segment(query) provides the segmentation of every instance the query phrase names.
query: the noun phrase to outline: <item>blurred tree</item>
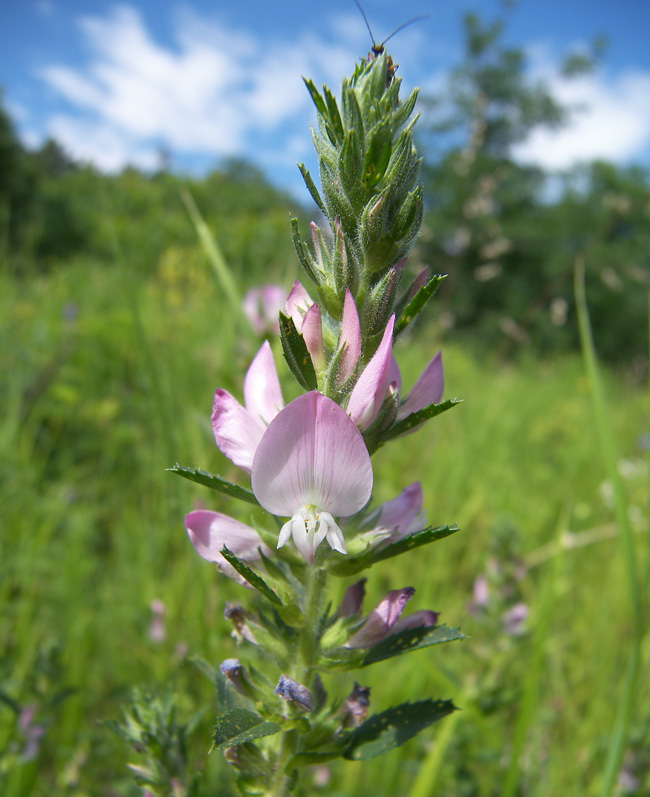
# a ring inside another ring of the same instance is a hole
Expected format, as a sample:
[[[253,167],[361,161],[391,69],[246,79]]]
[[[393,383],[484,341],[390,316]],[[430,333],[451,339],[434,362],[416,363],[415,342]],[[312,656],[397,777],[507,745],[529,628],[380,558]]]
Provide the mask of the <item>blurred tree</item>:
[[[627,213],[623,227],[610,218],[613,210],[602,207],[602,192],[617,193],[617,188],[606,188],[613,182],[625,186],[622,194],[636,196],[630,207],[644,207],[640,195],[648,196],[648,179],[638,170],[629,173],[603,164],[581,171],[579,175],[554,176],[554,182],[540,169],[516,162],[512,149],[540,127],[557,128],[568,121],[572,109],[559,106],[546,86],[529,75],[523,52],[503,45],[504,20],[485,25],[474,13],[465,17],[465,50],[462,64],[452,72],[445,97],[428,99],[432,120],[424,143],[429,156],[424,172],[428,203],[428,212],[421,242],[421,257],[436,270],[450,274],[441,292],[445,303],[444,323],[459,332],[470,329],[482,341],[505,352],[530,341],[543,350],[578,344],[573,316],[572,274],[576,255],[586,255],[589,271],[600,271],[621,252],[621,235],[625,234],[627,261],[637,263],[636,278],[647,271],[647,256],[643,254],[642,211]],[[638,313],[633,314],[637,332],[626,334],[614,321],[614,297],[599,290],[592,298],[599,318],[606,322],[604,353],[628,360],[646,346]],[[567,79],[594,68],[605,47],[602,38],[587,52],[569,54],[561,70]],[[612,311],[600,306],[603,300],[611,303]],[[626,293],[621,286],[620,302]],[[597,258],[594,242],[599,241]]]

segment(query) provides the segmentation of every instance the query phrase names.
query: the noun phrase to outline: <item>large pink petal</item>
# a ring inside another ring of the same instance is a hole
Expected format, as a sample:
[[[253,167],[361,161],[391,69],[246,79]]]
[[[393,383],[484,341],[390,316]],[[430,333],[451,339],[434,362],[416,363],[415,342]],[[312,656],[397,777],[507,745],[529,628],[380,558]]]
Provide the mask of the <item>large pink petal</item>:
[[[444,391],[444,376],[442,360],[442,353],[438,352],[429,363],[399,409],[397,416],[398,421],[432,404],[438,403],[441,399]]]
[[[264,424],[259,418],[252,415],[227,391],[220,389],[216,391],[212,414],[212,424],[215,437],[219,449],[237,466],[250,473],[255,452],[266,428]]]
[[[395,318],[393,314],[386,328],[380,345],[361,375],[350,396],[347,411],[353,421],[362,429],[368,428],[378,413],[388,388],[392,351],[392,340]]]
[[[346,289],[339,345],[345,347],[341,358],[339,372],[339,384],[344,383],[354,372],[361,353],[361,333],[358,313],[354,299],[349,289]]]
[[[252,468],[252,488],[260,504],[272,514],[283,516],[291,516],[305,506],[312,505],[333,515],[345,517],[356,513],[367,503],[372,490],[373,476],[370,458],[361,434],[343,409],[333,401],[314,390],[297,398],[285,407],[270,424],[257,449]]]
[[[261,420],[266,427],[271,421],[284,406],[283,398],[271,347],[268,341],[265,341],[248,369],[244,383],[244,394],[246,409],[255,417]]]
[[[258,549],[260,546],[266,555],[271,555],[271,551],[262,541],[256,530],[226,515],[206,510],[198,510],[188,514],[185,519],[186,528],[191,541],[200,556],[207,560],[222,565],[227,563],[221,554],[221,550],[226,546],[241,559],[251,562],[261,559]]]

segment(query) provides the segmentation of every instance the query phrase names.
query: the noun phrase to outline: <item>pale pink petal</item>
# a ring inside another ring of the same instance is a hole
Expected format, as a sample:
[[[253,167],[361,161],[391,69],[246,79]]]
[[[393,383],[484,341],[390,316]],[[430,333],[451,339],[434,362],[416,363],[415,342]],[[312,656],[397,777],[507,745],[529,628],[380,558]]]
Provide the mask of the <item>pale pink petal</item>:
[[[361,353],[361,331],[357,308],[350,290],[346,289],[341,329],[339,341],[339,348],[343,346],[344,350],[340,360],[339,375],[339,384],[344,383],[354,372]]]
[[[244,383],[244,395],[246,408],[251,415],[260,420],[264,426],[268,425],[283,407],[284,403],[279,380],[271,347],[268,341],[265,341],[248,369]]]
[[[220,389],[216,391],[212,414],[212,424],[216,442],[219,448],[233,463],[247,472],[251,472],[254,454],[266,428],[260,419],[252,415],[227,391]]]
[[[398,421],[432,404],[440,403],[444,390],[444,376],[441,352],[439,351],[429,363],[420,377],[399,408],[397,416]]]
[[[333,401],[314,390],[297,398],[285,407],[270,424],[258,446],[252,468],[252,488],[260,504],[272,514],[290,517],[299,510],[309,505],[338,516],[345,517],[356,513],[366,504],[371,494],[373,479],[370,458],[361,434],[343,409]]]
[[[185,519],[186,530],[193,545],[201,557],[217,564],[227,576],[242,583],[246,583],[221,554],[224,545],[241,559],[247,562],[257,562],[260,558],[259,547],[266,556],[271,556],[271,551],[262,541],[256,530],[226,515],[205,510],[199,510],[188,514]]]
[[[287,314],[293,319],[297,331],[301,333],[302,327],[303,319],[307,311],[313,302],[303,285],[296,280],[287,298],[286,305]]]
[[[245,313],[255,332],[261,335],[266,331],[266,325],[260,311],[260,288],[252,288],[245,295],[243,301],[243,308]]]
[[[395,318],[394,314],[389,321],[380,344],[377,350],[364,370],[350,396],[347,411],[353,421],[362,429],[368,428],[377,415],[388,389],[390,368],[392,352],[392,340]]]
[[[285,302],[285,291],[280,285],[268,284],[262,287],[260,299],[262,315],[266,321],[269,329],[277,334],[279,331],[279,313],[283,309]]]
[[[302,325],[302,334],[304,338],[307,349],[311,357],[316,372],[324,370],[326,363],[322,332],[322,320],[321,311],[319,305],[314,302],[308,310],[304,317]]]
[[[429,628],[437,624],[439,617],[439,613],[429,610],[420,610],[406,617],[401,617],[391,630],[391,635],[399,633],[407,629],[419,627]]]
[[[374,646],[384,638],[398,622],[406,604],[414,596],[415,590],[412,586],[398,590],[391,591],[369,615],[362,628],[348,640],[346,647],[353,648],[366,648]]]

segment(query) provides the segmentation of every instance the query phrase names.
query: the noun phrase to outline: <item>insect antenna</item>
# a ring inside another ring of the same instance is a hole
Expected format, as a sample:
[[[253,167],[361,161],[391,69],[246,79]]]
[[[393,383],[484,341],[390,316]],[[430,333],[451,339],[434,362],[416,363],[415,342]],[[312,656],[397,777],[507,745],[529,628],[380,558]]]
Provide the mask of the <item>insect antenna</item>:
[[[405,28],[415,22],[428,19],[430,15],[420,15],[412,18],[398,26],[381,44],[377,44],[366,14],[359,0],[354,0],[363,18],[366,25],[372,41],[372,45],[371,49],[375,57],[383,53],[385,45],[392,37]]]

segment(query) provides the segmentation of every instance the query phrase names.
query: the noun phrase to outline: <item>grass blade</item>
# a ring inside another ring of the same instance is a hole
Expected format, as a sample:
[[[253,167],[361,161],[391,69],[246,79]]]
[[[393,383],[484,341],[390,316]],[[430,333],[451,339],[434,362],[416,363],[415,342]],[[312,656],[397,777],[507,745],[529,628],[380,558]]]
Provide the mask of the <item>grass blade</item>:
[[[602,797],[609,797],[614,791],[623,756],[633,710],[640,662],[640,649],[643,632],[640,585],[635,558],[635,544],[628,513],[628,503],[618,468],[613,432],[607,408],[593,339],[586,298],[584,261],[581,257],[575,264],[575,296],[584,363],[589,380],[597,433],[608,478],[613,486],[616,518],[620,531],[620,538],[629,592],[634,634],[623,690],[619,703],[616,721],[605,765],[601,790]]]

